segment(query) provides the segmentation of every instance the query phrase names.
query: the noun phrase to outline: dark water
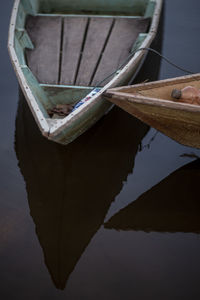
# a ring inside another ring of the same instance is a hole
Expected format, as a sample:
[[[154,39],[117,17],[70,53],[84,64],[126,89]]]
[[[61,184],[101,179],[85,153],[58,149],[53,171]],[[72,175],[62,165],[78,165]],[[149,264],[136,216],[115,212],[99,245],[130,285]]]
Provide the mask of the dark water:
[[[7,0],[0,13],[1,31],[1,78],[0,83],[1,99],[0,124],[0,300],[22,299],[67,299],[71,300],[110,299],[134,299],[138,300],[155,299],[200,299],[200,201],[198,185],[200,181],[200,150],[190,148],[180,145],[172,140],[141,123],[119,109],[115,108],[97,124],[73,143],[65,147],[49,142],[40,135],[22,95],[18,93],[18,86],[16,78],[9,61],[6,46],[8,25],[12,2]],[[162,53],[178,64],[195,72],[200,71],[200,41],[199,37],[200,27],[199,15],[200,5],[199,0],[165,0],[165,6],[162,38],[154,46],[158,48],[162,45]],[[182,72],[162,62],[159,70],[159,60],[150,54],[136,81],[148,79],[153,80],[183,75]]]

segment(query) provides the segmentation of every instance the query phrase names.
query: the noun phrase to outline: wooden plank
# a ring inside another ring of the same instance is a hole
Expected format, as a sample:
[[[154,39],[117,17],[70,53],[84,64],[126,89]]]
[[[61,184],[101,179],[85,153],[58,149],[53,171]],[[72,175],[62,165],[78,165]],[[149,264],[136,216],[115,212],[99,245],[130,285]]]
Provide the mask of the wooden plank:
[[[144,33],[147,31],[149,23],[150,18],[143,18],[139,19],[116,19],[111,35],[109,39],[102,58],[96,73],[92,82],[93,86],[97,85],[103,79],[113,72],[119,67],[121,63],[123,63],[130,53],[131,49],[139,34],[140,33]],[[108,80],[103,83],[104,84],[110,80]]]
[[[76,75],[80,57],[82,46],[84,41],[84,37],[87,26],[88,20],[88,18],[84,17],[76,18],[78,17],[68,17],[64,19],[63,42],[62,56],[61,71],[60,84],[62,84],[73,85],[75,80]]]
[[[101,54],[103,50],[112,25],[113,19],[114,18],[91,18],[90,21],[89,25],[86,39],[81,62],[76,81],[76,85],[88,86],[89,85],[99,61]]]
[[[35,47],[35,50],[26,50],[27,59],[28,65],[31,70],[40,83],[56,84],[58,83],[59,65],[60,53],[61,31],[61,17],[50,18],[52,17],[37,17],[29,16],[26,23],[26,28],[29,35]]]

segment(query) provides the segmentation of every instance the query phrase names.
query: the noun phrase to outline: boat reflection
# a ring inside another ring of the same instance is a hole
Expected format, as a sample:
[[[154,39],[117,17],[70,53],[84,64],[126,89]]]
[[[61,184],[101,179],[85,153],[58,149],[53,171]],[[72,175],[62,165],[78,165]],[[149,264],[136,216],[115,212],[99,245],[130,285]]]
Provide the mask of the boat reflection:
[[[31,113],[21,92],[20,94],[18,112],[16,120],[16,140],[15,147],[20,169],[25,181],[30,209],[30,213],[36,226],[36,233],[44,253],[45,263],[50,273],[55,286],[59,289],[64,289],[67,281],[75,266],[94,235],[103,223],[106,214],[111,204],[122,188],[124,182],[134,166],[134,159],[141,141],[147,132],[148,127],[116,107],[90,130],[68,146],[64,146],[51,142],[42,137],[34,121]]]
[[[139,230],[147,232],[155,231],[158,232],[175,232],[200,233],[200,202],[198,196],[199,192],[200,172],[200,159],[198,159],[188,164],[187,164],[174,172],[148,191],[143,194],[136,200],[121,210],[116,214],[105,224],[105,228],[120,230]]]
[[[115,107],[94,126],[71,144],[64,146],[49,141],[41,135],[23,96],[21,90],[16,121],[16,140],[15,147],[20,169],[26,184],[30,212],[36,227],[36,233],[44,253],[45,262],[54,283],[58,289],[64,289],[67,281],[82,254],[94,235],[102,225],[111,203],[120,192],[127,177],[133,170],[135,156],[140,146],[141,141],[147,132],[149,127],[120,109]],[[134,82],[140,82],[147,79],[155,80],[159,77],[160,57],[148,53],[142,69]],[[162,43],[163,20],[162,16],[157,36],[152,46],[160,52]]]

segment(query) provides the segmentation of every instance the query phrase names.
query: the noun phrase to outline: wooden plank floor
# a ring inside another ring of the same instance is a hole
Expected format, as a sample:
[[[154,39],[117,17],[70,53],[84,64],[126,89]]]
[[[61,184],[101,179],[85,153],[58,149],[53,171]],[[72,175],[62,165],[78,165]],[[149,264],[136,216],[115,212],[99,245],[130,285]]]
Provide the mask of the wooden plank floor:
[[[75,85],[84,86],[95,85],[115,70],[125,60],[129,53],[140,32],[146,32],[148,28],[150,19],[146,18],[137,19],[90,17],[50,17],[28,16],[26,24],[26,29],[35,47],[35,50],[26,50],[27,63],[30,68],[40,83]]]
[[[63,46],[61,50],[62,52],[60,83],[60,84],[64,84],[66,83],[70,85],[74,84],[80,59],[80,56],[84,39],[84,36],[88,22],[88,18],[78,18],[78,23],[76,17],[73,18],[65,18],[64,21],[63,42]]]
[[[101,54],[103,50],[108,37],[110,32],[113,21],[113,19],[111,18],[91,18],[88,29],[86,42],[84,48],[84,52],[83,52],[79,70],[78,69],[78,74],[75,84],[85,86],[89,85],[93,78],[93,75],[95,71],[98,66],[99,59],[101,58]]]
[[[95,86],[101,81],[114,71],[118,69],[118,68],[126,59],[130,53],[132,47],[138,36],[140,32],[146,32],[148,25],[147,19],[116,19],[114,24],[113,29],[107,44],[100,63],[97,70],[91,85]],[[110,79],[110,78],[106,81],[104,81],[104,86]]]
[[[61,24],[61,18],[59,17],[51,18],[53,17],[35,17],[29,16],[26,25],[26,29],[35,47],[35,50],[26,50],[28,64],[34,75],[35,75],[39,82],[44,83],[54,84],[58,84],[59,64],[60,58]]]

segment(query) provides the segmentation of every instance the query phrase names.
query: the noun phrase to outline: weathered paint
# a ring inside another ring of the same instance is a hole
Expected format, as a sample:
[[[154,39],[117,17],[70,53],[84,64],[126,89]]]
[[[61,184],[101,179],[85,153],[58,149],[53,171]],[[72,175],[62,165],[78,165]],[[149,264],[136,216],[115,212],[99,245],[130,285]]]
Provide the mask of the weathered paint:
[[[24,9],[25,10],[27,14],[36,14],[38,11],[40,3],[40,0],[21,0],[21,4],[23,5]]]
[[[30,49],[34,49],[34,45],[33,45],[31,40],[28,34],[27,35],[27,31],[23,28],[22,29],[20,28],[16,28],[16,41],[17,39],[19,44],[20,43],[21,45],[17,47],[21,47],[23,49],[25,48]],[[20,48],[16,51],[22,52]],[[22,54],[23,56],[25,55],[23,54]]]
[[[28,85],[34,94],[35,99],[44,117],[47,118],[49,117],[46,110],[51,107],[49,103],[49,100],[46,94],[43,90],[38,83],[36,79],[30,70],[27,66],[21,67],[28,84]]]
[[[42,84],[39,86],[41,86],[50,102],[51,102],[52,105],[55,105],[59,103],[62,104],[73,104],[75,103],[86,96],[93,88],[91,87],[82,87],[70,86],[66,86],[50,85]]]
[[[142,44],[146,38],[148,34],[146,33],[140,33],[137,39],[132,48],[132,52],[133,52],[138,49],[139,49]]]
[[[90,13],[108,14],[112,12],[112,14],[127,14],[143,15],[149,0],[125,0],[127,1],[121,0],[91,0],[93,1],[85,0],[72,0],[74,1],[68,0],[39,0],[39,13],[68,13],[72,12],[77,13],[81,13],[85,12]]]
[[[16,71],[20,84],[31,110],[42,133],[50,139],[60,143],[67,144],[78,136],[90,127],[111,108],[111,104],[102,97],[102,93],[107,89],[119,85],[126,84],[134,74],[146,52],[142,51],[136,53],[123,69],[119,71],[116,75],[107,85],[103,87],[100,93],[84,104],[68,116],[62,120],[57,120],[50,123],[46,110],[62,96],[63,97],[68,89],[69,95],[65,98],[71,101],[69,96],[72,91],[67,87],[57,87],[60,91],[53,101],[49,94],[50,90],[41,86],[27,66],[24,56],[24,52],[25,48],[32,48],[33,46],[27,34],[24,30],[25,19],[27,14],[48,13],[52,12],[62,14],[68,13],[73,10],[77,13],[87,12],[88,13],[96,12],[100,14],[108,15],[113,12],[120,15],[126,14],[133,15],[150,15],[152,20],[149,32],[146,36],[139,36],[137,43],[143,47],[149,47],[156,34],[158,24],[162,5],[162,0],[126,0],[128,1],[116,0],[103,1],[96,0],[90,2],[86,0],[78,1],[66,1],[62,0],[58,1],[49,0],[47,1],[43,0],[39,1],[33,0],[15,0],[11,20],[9,34],[8,46],[12,62]],[[83,90],[73,93],[81,96],[81,92],[85,97]],[[77,6],[83,10],[77,10]],[[66,88],[66,92],[62,89]]]
[[[150,0],[146,8],[146,10],[144,16],[145,17],[152,17],[153,14],[155,9],[156,1],[154,0]]]
[[[90,125],[95,123],[111,108],[112,104],[108,101],[104,99],[100,99],[102,100],[96,102],[92,107],[85,112],[79,114],[79,118],[75,118],[69,122],[68,126],[66,127],[58,134],[54,132],[50,132],[49,139],[63,144],[67,144],[71,142],[92,126]],[[54,126],[58,126],[57,127],[62,125],[62,121],[58,120],[57,124]]]
[[[22,70],[22,68],[21,64],[19,60],[19,53],[16,52],[15,45],[15,31],[18,17],[18,13],[20,2],[20,0],[15,0],[12,12],[9,30],[8,44],[8,48],[11,59],[11,61],[16,72],[19,82],[19,83],[26,98],[29,106],[38,125],[43,135],[47,136],[49,131],[49,126],[37,103],[33,92],[29,86]],[[21,52],[23,53],[23,48]]]
[[[24,5],[20,2],[19,6],[18,7],[16,22],[16,23],[15,27],[18,28],[24,29],[26,17],[27,16],[27,12],[25,10]]]
[[[18,62],[19,60],[20,67],[23,66],[27,66],[26,63],[23,51],[22,52],[22,47],[20,41],[19,43],[19,38],[17,37],[17,33],[14,38],[15,49],[17,54]]]

